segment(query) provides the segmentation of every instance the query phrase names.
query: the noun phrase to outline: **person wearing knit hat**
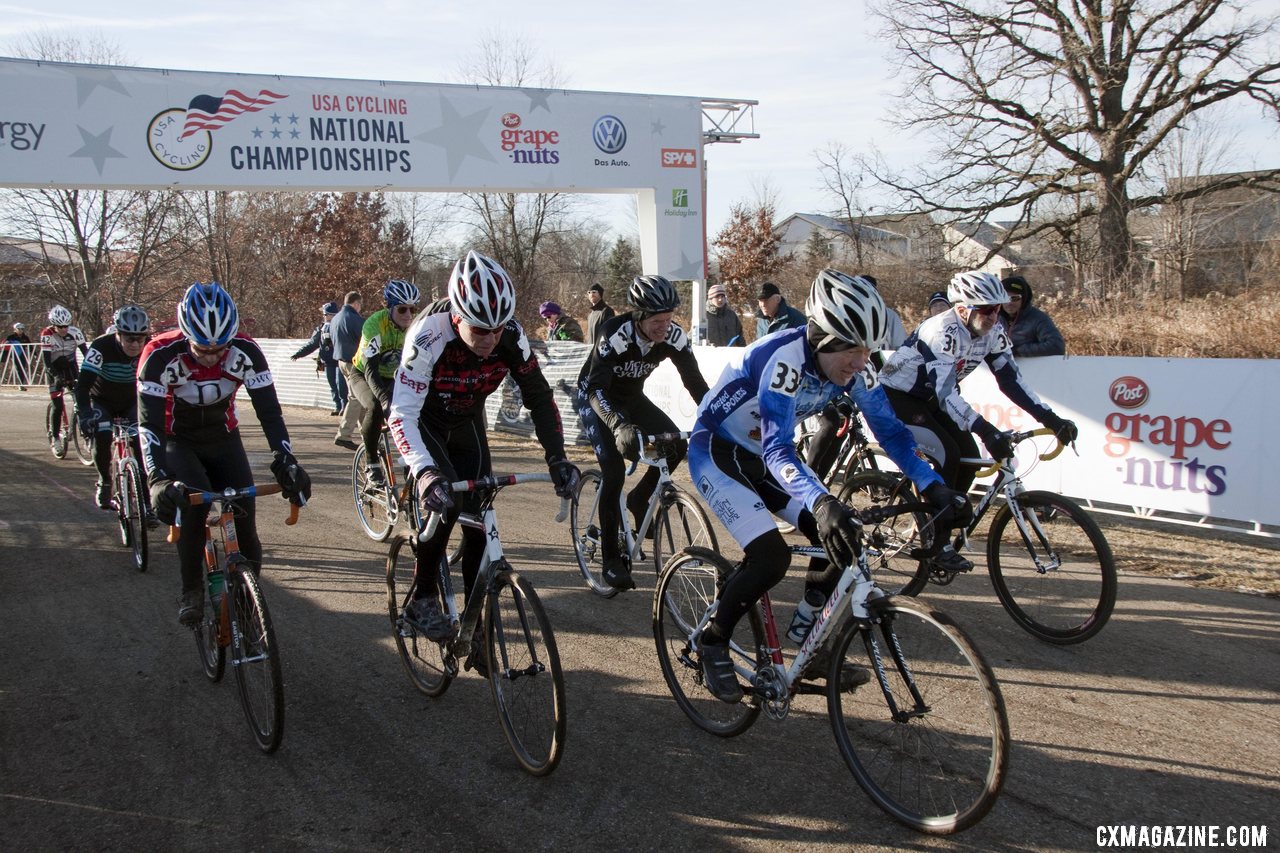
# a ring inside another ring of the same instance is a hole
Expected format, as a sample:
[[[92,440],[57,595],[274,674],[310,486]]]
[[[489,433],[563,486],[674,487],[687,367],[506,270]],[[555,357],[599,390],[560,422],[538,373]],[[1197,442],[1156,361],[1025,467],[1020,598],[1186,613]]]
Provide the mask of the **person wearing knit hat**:
[[[571,341],[580,343],[584,341],[583,331],[576,319],[564,315],[560,305],[552,301],[545,301],[539,307],[539,313],[547,322],[547,341]]]
[[[588,289],[587,294],[591,307],[587,320],[587,342],[592,344],[596,342],[599,326],[606,320],[615,316],[616,311],[605,301],[605,294],[603,286],[597,282]]]
[[[1005,330],[1009,336],[1014,357],[1019,358],[1054,355],[1065,355],[1065,342],[1060,332],[1048,314],[1041,309],[1032,305],[1032,288],[1024,276],[1012,275],[1002,280],[1010,301],[1003,305],[1000,314]]]
[[[930,317],[935,316],[949,309],[952,306],[944,291],[935,291],[930,296],[927,302],[927,315]]]
[[[741,321],[729,303],[727,291],[723,285],[717,284],[709,288],[707,295],[707,343],[713,346],[745,346]]]

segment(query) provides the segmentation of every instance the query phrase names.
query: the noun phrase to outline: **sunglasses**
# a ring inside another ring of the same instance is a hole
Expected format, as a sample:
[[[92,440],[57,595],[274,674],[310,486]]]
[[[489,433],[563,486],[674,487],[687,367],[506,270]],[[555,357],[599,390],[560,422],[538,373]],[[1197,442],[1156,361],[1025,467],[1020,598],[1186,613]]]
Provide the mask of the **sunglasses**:
[[[55,325],[54,328],[57,329],[68,329],[70,325],[66,324],[61,324],[59,325]]]
[[[120,333],[120,337],[124,342],[133,343],[145,343],[148,339],[148,335],[144,333],[136,334],[124,333]]]
[[[972,312],[982,316],[989,317],[997,315],[1000,309],[1000,305],[988,305],[979,307],[975,306],[970,308]]]
[[[211,348],[193,344],[191,344],[191,349],[194,355],[203,357],[218,356],[225,352],[228,348],[229,344]]]
[[[1009,296],[1009,302],[1015,302],[1022,301],[1023,297],[1021,294],[1011,293]]]
[[[479,338],[491,337],[496,336],[501,334],[505,327],[501,327],[489,329],[479,327],[468,324],[470,330],[472,335]]]
[[[393,311],[398,314],[407,313],[411,315],[415,314],[419,309],[415,306],[401,304],[394,307]]]

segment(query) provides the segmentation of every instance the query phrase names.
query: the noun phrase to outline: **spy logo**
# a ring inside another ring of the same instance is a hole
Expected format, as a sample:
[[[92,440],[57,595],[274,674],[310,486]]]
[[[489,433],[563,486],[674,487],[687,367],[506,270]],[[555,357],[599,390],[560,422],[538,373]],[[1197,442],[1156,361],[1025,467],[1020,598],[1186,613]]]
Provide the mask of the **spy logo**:
[[[678,208],[688,208],[688,189],[672,189],[672,206]]]

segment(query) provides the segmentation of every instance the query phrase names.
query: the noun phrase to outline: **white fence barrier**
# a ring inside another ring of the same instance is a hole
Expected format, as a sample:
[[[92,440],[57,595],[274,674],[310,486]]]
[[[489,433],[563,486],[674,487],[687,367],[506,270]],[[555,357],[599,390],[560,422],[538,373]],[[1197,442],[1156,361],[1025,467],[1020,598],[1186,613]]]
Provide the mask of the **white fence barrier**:
[[[17,344],[0,342],[0,387],[9,386],[16,387],[47,386],[44,363],[41,353],[41,343]]]

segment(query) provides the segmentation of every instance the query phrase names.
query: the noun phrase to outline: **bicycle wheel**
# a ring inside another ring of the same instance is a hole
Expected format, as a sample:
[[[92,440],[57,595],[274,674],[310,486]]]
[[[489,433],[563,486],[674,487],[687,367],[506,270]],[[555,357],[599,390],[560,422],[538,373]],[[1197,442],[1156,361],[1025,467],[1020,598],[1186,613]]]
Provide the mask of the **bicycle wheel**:
[[[204,673],[211,682],[216,683],[222,679],[225,665],[226,647],[220,643],[219,632],[220,608],[215,608],[209,596],[208,585],[202,580],[204,603],[202,620],[192,628]]]
[[[372,540],[380,542],[385,541],[393,530],[398,512],[398,501],[388,484],[379,485],[371,482],[368,477],[365,463],[366,451],[362,444],[354,453],[351,472],[354,502],[358,519],[365,532]]]
[[[496,574],[487,601],[486,643],[490,684],[498,716],[505,735],[522,768],[534,776],[541,776],[551,773],[560,761],[566,737],[566,712],[563,674],[550,622],[531,584],[506,566]]]
[[[126,544],[131,548],[135,568],[140,572],[146,572],[148,560],[148,538],[145,520],[145,506],[141,473],[136,462],[128,458],[122,465],[120,481],[124,488],[116,494],[117,506],[122,518],[122,524],[128,530]]]
[[[890,597],[870,604],[877,624],[850,622],[837,642],[828,677],[828,712],[839,750],[855,779],[877,806],[902,823],[921,832],[945,836],[976,824],[995,804],[1007,773],[1009,745],[1008,721],[1003,699],[992,671],[970,641],[950,619],[920,600]],[[839,676],[846,661],[874,666],[871,682],[842,691]]]
[[[760,713],[761,706],[757,698],[750,696],[735,704],[727,704],[714,697],[705,685],[699,656],[693,648],[690,637],[716,597],[718,588],[734,567],[717,553],[701,548],[691,548],[670,558],[659,578],[653,605],[653,629],[659,661],[666,683],[681,710],[701,729],[721,737],[737,736],[749,728]],[[760,665],[766,661],[764,630],[758,607],[752,607],[735,628],[731,644],[740,679],[749,683]]]
[[[387,605],[394,638],[400,658],[410,679],[418,690],[431,697],[438,697],[446,691],[457,671],[457,665],[443,644],[419,635],[414,627],[403,618],[403,612],[413,592],[415,567],[415,544],[411,535],[399,535],[392,541],[386,564]]]
[[[71,434],[71,439],[74,446],[75,453],[82,465],[88,466],[93,464],[94,448],[95,438],[86,438],[82,436],[78,426],[65,427]]]
[[[992,582],[1000,601],[1019,626],[1043,641],[1062,645],[1083,642],[1098,633],[1108,621],[1114,607],[1117,591],[1117,577],[1112,552],[1100,528],[1087,512],[1072,501],[1052,492],[1030,491],[1016,496],[1016,507],[1006,504],[994,515],[988,536],[988,564]],[[1014,522],[1014,510],[1023,526]]]
[[[864,529],[864,546],[867,550],[869,562],[878,584],[886,593],[913,596],[919,593],[926,585],[928,573],[919,560],[911,557],[910,552],[922,546],[918,532],[929,519],[922,513],[904,513]],[[898,505],[915,500],[908,481],[900,474],[881,471],[867,471],[852,476],[838,495],[839,500],[857,511],[875,506]]]
[[[602,478],[600,471],[592,469],[582,472],[577,491],[571,500],[570,517],[570,531],[579,568],[591,591],[605,598],[613,598],[620,591],[605,582],[602,573],[601,535],[599,507]]]
[[[232,595],[232,615],[238,628],[233,663],[242,706],[258,747],[265,753],[272,753],[279,747],[283,734],[285,708],[281,664],[270,616],[257,579],[249,572],[238,568],[230,572],[228,594]]]
[[[653,552],[655,573],[659,572],[670,557],[690,546],[706,548],[718,552],[718,543],[712,526],[704,510],[692,496],[675,487],[671,487],[660,498],[660,505],[655,515],[654,526]]]
[[[112,489],[115,497],[113,502],[120,531],[121,544],[126,547],[132,547],[131,530],[127,513],[128,509],[127,502],[124,498],[127,488],[126,481],[127,477],[121,460],[113,459],[110,466]]]
[[[51,451],[56,458],[61,459],[65,458],[67,447],[67,431],[55,416],[53,402],[47,405],[46,416],[46,433],[49,438]]]

